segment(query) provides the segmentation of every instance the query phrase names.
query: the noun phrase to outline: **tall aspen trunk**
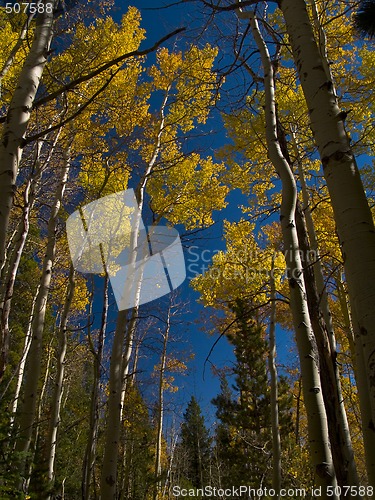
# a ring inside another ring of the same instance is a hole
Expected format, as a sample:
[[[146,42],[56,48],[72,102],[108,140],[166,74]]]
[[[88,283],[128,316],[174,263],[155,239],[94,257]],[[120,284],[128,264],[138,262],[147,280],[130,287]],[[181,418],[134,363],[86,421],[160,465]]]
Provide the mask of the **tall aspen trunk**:
[[[314,253],[314,260],[312,264],[314,271],[316,284],[319,297],[320,307],[326,326],[330,345],[333,352],[336,352],[336,342],[331,312],[328,301],[328,297],[320,255],[317,238],[310,208],[310,201],[301,158],[299,152],[297,140],[294,131],[291,131],[292,145],[297,162],[298,174],[301,186],[303,205],[302,207],[306,222],[306,226],[311,248]]]
[[[360,342],[357,340],[360,335],[356,328],[358,324],[355,318],[355,311],[353,306],[350,302],[350,296],[348,304],[347,297],[340,278],[335,281],[338,283],[339,297],[341,307],[344,312],[344,317],[347,323],[346,326],[349,331],[349,336],[353,335],[357,341],[355,343],[355,351],[354,355],[356,363],[355,378],[356,376],[356,383],[359,399],[363,437],[365,445],[365,449],[366,471],[370,484],[375,484],[375,455],[373,451],[375,448],[375,434],[371,426],[372,421],[371,414],[371,407],[368,401],[369,395],[369,390],[368,381],[364,370],[363,353]]]
[[[359,486],[358,479],[347,418],[341,387],[340,375],[337,360],[337,352],[332,350],[327,329],[320,308],[320,298],[316,287],[314,270],[309,258],[310,250],[304,218],[300,205],[298,204],[296,210],[297,231],[301,253],[304,259],[304,276],[306,288],[308,306],[313,329],[319,352],[320,368],[320,375],[323,395],[328,421],[328,428],[334,465],[337,479],[339,486]],[[351,498],[358,498],[357,495],[352,494]]]
[[[27,370],[24,391],[24,401],[17,420],[20,437],[17,442],[16,450],[25,454],[29,451],[36,414],[36,410],[38,395],[38,388],[41,371],[42,351],[42,342],[48,296],[56,247],[56,234],[58,215],[61,205],[69,172],[70,164],[68,157],[64,157],[65,165],[61,167],[60,180],[56,192],[48,223],[47,236],[47,245],[46,252],[44,257],[40,285],[35,305],[35,313],[33,317],[32,328],[32,338],[27,363]],[[22,477],[25,472],[25,461],[21,460],[19,468]]]
[[[33,434],[32,445],[30,448],[29,453],[30,457],[27,461],[25,469],[25,480],[23,481],[23,485],[20,484],[20,490],[22,486],[24,493],[28,494],[29,487],[33,479],[32,474],[38,442],[40,429],[40,425],[44,400],[45,395],[50,373],[52,356],[53,351],[52,344],[52,339],[47,347],[47,354],[46,367],[41,388],[37,406],[35,420],[35,424],[33,430]],[[40,488],[41,486],[39,482],[35,484],[36,488]]]
[[[36,164],[35,175],[32,174],[27,184],[23,195],[24,201],[24,205],[22,211],[22,217],[18,225],[10,254],[1,272],[0,297],[0,317],[1,339],[0,370],[0,380],[2,379],[8,362],[9,340],[9,319],[14,288],[17,274],[23,251],[29,231],[29,217],[35,201],[37,185],[41,175],[41,167],[39,161],[39,157],[41,149],[38,143],[35,162]]]
[[[339,271],[335,275],[335,281],[337,297],[340,305],[341,312],[343,316],[343,328],[347,338],[351,355],[351,359],[353,367],[354,376],[357,378],[356,346],[354,328],[354,323],[350,309],[349,298],[345,288],[343,273]],[[368,400],[368,404],[370,408],[370,406]]]
[[[119,481],[120,486],[119,487],[118,496],[119,500],[122,500],[129,497],[130,487],[130,471],[132,467],[132,458],[134,442],[130,435],[131,431],[125,427],[123,430],[123,450],[121,460],[121,475]],[[132,350],[132,361],[131,372],[129,373],[127,369],[123,377],[123,386],[121,402],[122,406],[121,421],[124,419],[124,407],[126,399],[130,389],[133,388],[136,381],[136,375],[139,358],[139,350],[146,333],[144,333],[134,341],[135,346]],[[136,318],[135,311],[131,311],[135,320]]]
[[[135,296],[135,306],[132,310],[133,314],[131,320],[127,321],[127,310],[119,311],[113,343],[110,370],[107,424],[105,442],[105,447],[101,478],[101,500],[116,500],[118,456],[122,410],[123,381],[128,372],[130,359],[133,346],[135,325],[140,296],[142,276],[140,276]],[[160,152],[162,138],[165,127],[165,111],[169,94],[169,88],[165,95],[160,112],[160,121],[156,143],[153,153],[137,189],[138,214],[132,229],[129,265],[134,266],[137,258],[138,234],[141,222],[141,215],[144,203],[146,185]],[[124,355],[122,354],[125,334],[126,334]]]
[[[108,294],[109,278],[106,272],[103,287],[103,304],[101,324],[98,336],[96,351],[92,339],[90,338],[91,349],[94,357],[94,377],[90,411],[90,424],[85,455],[83,463],[82,496],[83,500],[90,500],[90,486],[91,478],[95,462],[95,457],[97,444],[99,425],[99,421],[100,383],[103,370],[102,366],[103,362],[103,354],[108,315]]]
[[[328,499],[327,492],[327,487],[337,485],[331,454],[328,431],[327,420],[322,393],[319,372],[319,362],[317,348],[312,329],[307,305],[304,279],[295,221],[295,212],[297,197],[297,191],[294,177],[287,161],[282,154],[277,134],[277,126],[273,68],[268,50],[259,30],[258,24],[253,13],[239,11],[239,17],[249,19],[253,35],[260,53],[264,72],[266,136],[269,157],[282,181],[282,199],[280,211],[280,218],[285,248],[285,255],[288,273],[291,306],[302,375],[304,399],[308,420],[308,426],[310,453],[310,459],[315,471],[316,484],[322,487],[322,498]],[[330,498],[338,499],[337,494]]]
[[[121,409],[120,420],[122,421],[124,417],[123,413],[124,405],[128,384],[132,385],[135,381],[135,377],[134,374],[137,367],[139,350],[139,343],[135,341],[137,318],[138,320],[138,307],[134,307],[131,312],[131,316],[128,320],[124,350],[122,358],[123,367],[122,378],[121,405]],[[132,374],[130,371],[130,361],[134,351]],[[134,349],[134,345],[136,345],[135,351]]]
[[[11,207],[15,190],[15,184],[22,152],[23,141],[27,128],[32,110],[32,108],[49,52],[51,40],[53,35],[53,13],[46,5],[56,5],[56,0],[41,0],[44,7],[41,13],[37,16],[35,33],[31,47],[22,69],[7,113],[7,117],[2,134],[0,145],[0,176],[1,180],[0,187],[0,269],[4,266],[7,231]]]
[[[356,312],[357,321],[358,341],[363,351],[366,377],[369,385],[372,418],[369,426],[375,433],[375,295],[374,291],[375,275],[375,232],[373,220],[353,153],[345,130],[343,118],[338,106],[332,83],[328,78],[316,43],[304,0],[280,0],[280,6],[284,15],[297,69],[309,111],[311,126],[321,159],[324,173],[330,195],[344,260],[345,273],[352,302]]]
[[[303,271],[307,297],[308,308],[312,327],[317,344],[319,354],[320,376],[324,401],[326,410],[331,448],[336,475],[339,486],[343,487],[349,485],[358,486],[358,479],[345,407],[341,387],[340,375],[337,360],[336,343],[333,328],[332,319],[328,304],[328,299],[324,284],[323,271],[319,257],[317,241],[313,221],[308,207],[309,201],[303,170],[295,138],[292,131],[292,141],[298,164],[298,170],[302,188],[304,203],[309,221],[310,233],[315,246],[313,259],[310,258],[311,250],[306,221],[300,202],[297,200],[296,213],[296,225],[300,251],[303,261]],[[279,133],[284,135],[282,142],[283,155],[291,166],[285,135],[282,131],[277,118]],[[321,290],[319,295],[316,280],[318,274]],[[326,314],[324,318],[321,308],[322,301]],[[328,327],[325,321],[325,317],[329,323]]]
[[[163,334],[163,347],[160,361],[159,382],[158,394],[157,417],[156,451],[155,452],[155,461],[154,480],[155,480],[153,496],[153,500],[157,500],[159,493],[162,487],[161,480],[161,456],[162,438],[163,428],[164,406],[164,378],[166,365],[168,341],[170,330],[170,326],[171,304],[167,314],[165,330]]]
[[[52,408],[46,445],[46,459],[48,474],[49,492],[53,485],[55,475],[54,471],[57,443],[57,436],[60,423],[60,414],[63,391],[63,387],[65,366],[65,359],[68,341],[67,334],[67,327],[69,314],[74,294],[75,286],[75,272],[72,264],[69,271],[69,279],[66,297],[58,331],[58,343],[57,358],[56,377],[52,399]]]
[[[16,415],[19,402],[20,392],[24,377],[26,361],[28,356],[32,338],[31,331],[32,333],[32,325],[35,309],[36,300],[39,292],[39,286],[35,295],[33,301],[30,314],[28,328],[25,337],[24,347],[22,353],[21,359],[19,363],[16,386],[12,407],[12,414],[10,422],[11,427],[13,427],[15,416]]]
[[[167,474],[165,480],[163,491],[163,498],[167,496],[168,500],[170,497],[170,487],[172,483],[172,472],[174,464],[175,452],[178,440],[178,435],[173,436],[172,434],[172,436],[169,455],[169,460]],[[219,477],[219,487],[221,487],[221,482]],[[178,484],[179,481],[175,481],[175,484]]]
[[[274,275],[274,255],[272,261],[272,267],[270,275],[270,292],[271,306],[269,332],[269,346],[268,365],[271,379],[270,384],[271,388],[270,395],[271,412],[272,434],[272,487],[276,492],[275,498],[279,499],[279,494],[281,487],[281,443],[279,425],[278,392],[278,382],[276,362],[276,339],[275,335],[276,317],[276,293]]]

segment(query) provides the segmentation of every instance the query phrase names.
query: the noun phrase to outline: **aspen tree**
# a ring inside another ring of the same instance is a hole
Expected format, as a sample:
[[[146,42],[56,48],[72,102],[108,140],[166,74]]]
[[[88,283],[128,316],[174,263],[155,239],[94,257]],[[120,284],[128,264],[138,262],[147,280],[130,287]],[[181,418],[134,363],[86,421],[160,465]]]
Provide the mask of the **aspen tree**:
[[[280,210],[280,219],[286,253],[285,257],[288,271],[290,295],[290,300],[303,380],[304,397],[308,418],[310,452],[311,462],[315,469],[317,484],[321,485],[323,498],[327,498],[327,486],[337,486],[330,447],[327,420],[321,388],[317,347],[315,343],[308,310],[303,272],[299,251],[299,247],[295,219],[295,213],[297,197],[296,184],[288,163],[282,153],[278,139],[277,132],[274,80],[272,62],[266,45],[260,32],[256,18],[252,12],[243,12],[239,10],[240,17],[249,19],[253,35],[260,53],[264,72],[266,137],[269,157],[280,177],[282,185],[282,198]]]
[[[134,341],[135,318],[137,314],[140,297],[142,276],[140,276],[135,296],[135,303],[132,312],[132,318],[128,322],[128,310],[119,311],[113,343],[110,367],[108,414],[105,449],[102,468],[101,483],[101,498],[116,499],[118,449],[122,409],[122,400],[124,379],[127,374]],[[160,121],[155,148],[145,172],[137,190],[138,211],[132,228],[129,265],[134,267],[136,262],[138,249],[138,238],[145,195],[145,190],[148,178],[151,173],[159,154],[165,121],[165,107],[167,103],[169,89],[167,89],[160,112]],[[124,354],[123,349],[125,332],[126,336]]]
[[[69,271],[68,284],[64,307],[62,313],[58,330],[58,339],[57,360],[56,377],[52,399],[52,409],[46,445],[45,444],[46,454],[46,458],[49,490],[53,485],[55,470],[55,462],[57,445],[58,431],[60,424],[61,402],[62,401],[65,365],[65,360],[68,344],[67,330],[68,324],[69,314],[74,295],[75,287],[75,271],[72,264]]]
[[[186,133],[193,129],[195,124],[206,120],[213,98],[213,91],[216,87],[216,79],[211,69],[217,51],[208,46],[201,50],[193,46],[183,58],[182,53],[170,53],[165,49],[160,50],[158,56],[158,64],[151,69],[154,90],[162,92],[163,97],[158,116],[152,117],[149,127],[145,127],[144,137],[138,141],[138,147],[145,166],[135,191],[137,196],[138,212],[132,228],[132,239],[130,243],[130,266],[136,261],[140,215],[145,203],[146,189],[151,199],[150,205],[154,215],[153,225],[157,225],[163,216],[171,223],[181,223],[190,228],[212,224],[212,209],[225,206],[226,187],[221,185],[218,178],[223,166],[213,162],[212,158],[202,159],[199,154],[184,155],[178,143],[178,132]],[[107,429],[101,480],[101,493],[104,498],[115,498],[116,492],[118,451],[124,383],[128,374],[130,360],[134,344],[134,335],[138,310],[138,305],[142,276],[137,283],[135,306],[130,312],[119,311],[113,343],[110,370]],[[203,185],[207,190],[202,192]],[[204,211],[200,204],[202,200]]]
[[[156,440],[155,463],[155,468],[154,472],[155,476],[155,482],[153,496],[153,500],[157,500],[161,487],[161,459],[162,437],[163,428],[164,406],[164,399],[165,373],[167,357],[167,352],[168,342],[171,324],[170,325],[171,317],[171,303],[168,309],[166,320],[165,328],[162,334],[163,338],[163,344],[160,362],[159,375],[159,383],[157,409],[157,433]]]
[[[375,230],[372,216],[348,135],[345,129],[346,113],[340,110],[333,83],[327,74],[324,56],[320,51],[315,38],[311,21],[307,12],[305,0],[281,0],[277,3],[283,14],[295,64],[308,109],[311,127],[323,167],[323,171],[331,199],[336,225],[344,260],[345,274],[353,307],[356,311],[359,335],[357,339],[363,352],[363,358],[359,355],[359,362],[364,362],[364,371],[369,384],[371,419],[363,424],[374,432],[375,426],[375,308],[373,286],[375,279]],[[216,11],[233,11],[239,8],[238,2],[223,6],[203,0],[204,4]],[[258,4],[259,0],[245,0],[239,4],[244,7]]]
[[[90,498],[90,485],[93,468],[95,464],[95,458],[97,446],[99,426],[100,394],[100,385],[103,372],[103,354],[108,317],[108,298],[109,278],[106,272],[103,287],[103,302],[100,328],[98,333],[97,348],[95,349],[89,326],[89,341],[92,353],[94,357],[94,376],[90,408],[90,422],[86,448],[83,463],[82,486],[82,497],[87,500]]]
[[[296,65],[309,111],[311,126],[321,159],[324,173],[330,195],[344,260],[345,271],[352,302],[356,312],[359,335],[358,341],[362,347],[365,365],[365,370],[369,384],[372,421],[375,422],[375,309],[373,287],[375,280],[375,232],[373,220],[356,163],[344,125],[344,118],[338,106],[332,83],[327,76],[314,36],[304,0],[281,0],[280,7],[284,15]],[[364,424],[374,427],[370,421]]]
[[[23,198],[24,204],[22,208],[22,216],[16,228],[14,236],[9,243],[7,249],[7,259],[0,273],[1,278],[0,291],[0,319],[1,337],[2,341],[0,347],[2,350],[0,370],[0,381],[6,368],[8,359],[8,351],[10,338],[9,323],[13,293],[18,270],[23,252],[28,236],[30,224],[30,218],[40,186],[39,186],[42,176],[54,153],[59,135],[59,132],[55,138],[52,146],[47,156],[44,160],[41,159],[42,147],[42,141],[37,143],[34,162],[30,176],[23,191]]]
[[[276,498],[279,498],[279,494],[281,487],[281,441],[279,425],[278,393],[277,378],[276,355],[276,291],[274,274],[275,270],[275,257],[273,254],[272,261],[272,265],[270,273],[270,291],[271,309],[269,323],[269,348],[268,363],[270,375],[270,385],[271,389],[270,393],[271,413],[272,437],[272,468],[273,472],[272,479],[272,486],[277,493]]]
[[[38,397],[38,387],[41,370],[41,362],[43,334],[49,289],[51,279],[56,247],[56,232],[58,217],[67,181],[70,168],[70,159],[67,152],[64,152],[63,164],[60,168],[60,177],[48,223],[46,252],[44,257],[40,285],[35,305],[35,310],[32,322],[32,337],[27,362],[27,370],[24,391],[23,404],[19,412],[17,420],[18,428],[20,436],[16,446],[17,451],[27,454],[31,444],[33,430],[36,418],[36,413]],[[21,476],[25,474],[25,461],[21,460],[19,469]]]
[[[12,205],[17,175],[22,153],[23,140],[29,122],[33,104],[39,87],[45,65],[46,65],[53,33],[54,8],[58,0],[42,0],[44,10],[37,16],[36,25],[33,41],[19,77],[17,87],[13,95],[7,114],[7,119],[2,134],[0,145],[0,175],[2,179],[0,186],[0,270],[3,266],[5,258],[6,238],[9,220],[10,210]]]

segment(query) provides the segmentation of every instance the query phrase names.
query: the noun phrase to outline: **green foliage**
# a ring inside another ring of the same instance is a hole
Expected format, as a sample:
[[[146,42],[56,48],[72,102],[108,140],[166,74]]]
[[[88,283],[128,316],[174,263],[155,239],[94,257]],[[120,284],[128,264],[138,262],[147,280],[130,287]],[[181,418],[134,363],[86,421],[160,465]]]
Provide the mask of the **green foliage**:
[[[200,488],[209,483],[209,469],[211,446],[211,440],[208,429],[206,428],[205,421],[198,403],[193,395],[189,402],[186,410],[184,414],[184,420],[181,427],[181,440],[179,444],[179,452],[182,458],[182,473],[186,480],[195,488]]]
[[[123,496],[124,500],[144,500],[150,498],[154,477],[153,466],[154,468],[154,453],[155,431],[152,426],[147,406],[136,384],[129,383],[127,388],[124,406],[124,415],[120,451],[120,466],[119,490]]]
[[[235,331],[228,336],[234,347],[236,362],[232,371],[235,382],[231,389],[226,375],[222,374],[221,379],[221,393],[211,402],[217,407],[216,415],[219,421],[216,433],[216,453],[223,465],[223,484],[228,486],[246,484],[257,488],[261,477],[264,485],[270,487],[272,474],[271,466],[272,444],[270,398],[270,391],[266,359],[268,350],[267,343],[264,337],[264,328],[254,317],[249,306],[242,301],[237,300],[233,311],[237,319]],[[288,447],[293,428],[292,423],[291,409],[292,403],[288,384],[285,379],[281,378],[279,384],[279,415],[280,431],[284,448]]]

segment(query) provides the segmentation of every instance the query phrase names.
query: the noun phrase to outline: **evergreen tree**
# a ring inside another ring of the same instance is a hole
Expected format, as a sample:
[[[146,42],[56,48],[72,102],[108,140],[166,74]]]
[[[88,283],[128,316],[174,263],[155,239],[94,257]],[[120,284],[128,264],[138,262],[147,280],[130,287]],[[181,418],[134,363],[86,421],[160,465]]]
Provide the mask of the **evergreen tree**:
[[[185,477],[193,487],[200,488],[208,484],[208,476],[210,459],[211,445],[211,440],[208,429],[206,427],[204,417],[202,414],[201,409],[195,397],[193,395],[184,414],[184,420],[181,427],[181,441],[179,445],[179,452],[184,458],[182,466]]]
[[[271,428],[270,395],[267,366],[267,343],[264,338],[264,329],[249,313],[248,308],[243,301],[238,301],[233,309],[237,319],[237,329],[229,338],[235,349],[236,362],[233,371],[235,382],[231,390],[226,376],[222,375],[221,386],[221,392],[212,402],[217,408],[216,416],[220,420],[216,433],[216,452],[222,465],[222,472],[221,481],[223,486],[247,484],[257,488],[260,483],[271,487],[271,469],[272,439]],[[280,425],[285,440],[291,434],[292,428],[291,411],[291,399],[287,394],[288,386],[284,380],[280,380],[279,385],[281,406]]]

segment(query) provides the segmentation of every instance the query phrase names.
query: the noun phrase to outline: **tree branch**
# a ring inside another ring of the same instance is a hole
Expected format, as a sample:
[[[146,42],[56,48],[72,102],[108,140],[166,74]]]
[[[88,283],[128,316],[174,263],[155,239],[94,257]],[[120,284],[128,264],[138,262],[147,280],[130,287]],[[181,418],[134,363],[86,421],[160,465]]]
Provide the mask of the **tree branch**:
[[[88,74],[78,78],[69,83],[52,93],[40,99],[34,103],[33,108],[34,109],[53,100],[65,92],[70,91],[78,85],[91,79],[105,71],[131,57],[141,56],[146,55],[154,51],[162,45],[166,41],[178,34],[186,30],[186,28],[184,27],[175,30],[158,40],[154,45],[147,49],[141,50],[135,50],[117,57]],[[6,116],[0,117],[0,123],[5,122]]]
[[[69,122],[75,118],[87,107],[94,101],[96,97],[102,93],[107,87],[116,75],[121,69],[117,69],[110,77],[100,89],[92,95],[90,99],[80,106],[78,108],[72,115],[46,130],[25,138],[22,143],[22,148],[27,144],[32,142],[52,132],[53,131],[63,127]]]
[[[213,3],[206,0],[201,0],[203,4],[209,7],[213,10],[222,12],[225,11],[231,11],[242,8],[248,6],[256,5],[261,1],[259,0],[245,0],[237,2],[234,3],[227,6],[222,6],[213,4]],[[271,3],[274,3],[279,4],[279,0],[267,0]]]

